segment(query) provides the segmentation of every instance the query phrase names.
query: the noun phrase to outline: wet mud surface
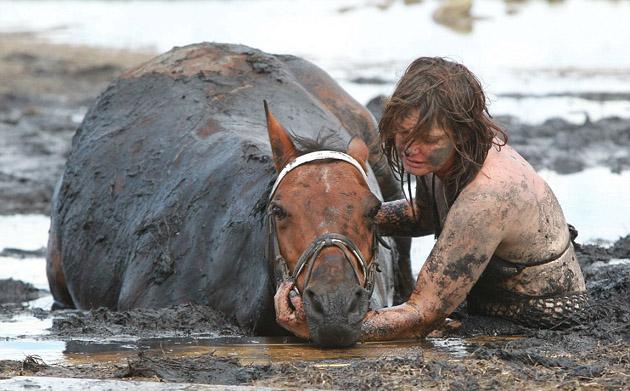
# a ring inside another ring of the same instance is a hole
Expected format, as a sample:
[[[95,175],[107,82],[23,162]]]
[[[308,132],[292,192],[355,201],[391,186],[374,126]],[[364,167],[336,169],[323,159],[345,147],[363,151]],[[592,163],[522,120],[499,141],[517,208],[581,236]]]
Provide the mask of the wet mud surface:
[[[28,284],[12,280],[0,280],[0,319],[4,321],[25,315],[52,320],[51,332],[38,338],[42,341],[58,340],[66,342],[65,360],[49,363],[34,355],[20,360],[0,360],[0,379],[21,375],[267,386],[292,388],[357,389],[391,388],[470,389],[488,388],[509,389],[628,389],[630,382],[630,263],[630,235],[608,248],[584,244],[577,252],[591,298],[592,316],[589,321],[567,330],[533,330],[497,319],[469,316],[462,307],[452,316],[463,324],[459,329],[444,331],[441,338],[380,348],[360,345],[349,350],[324,352],[307,345],[296,345],[294,339],[283,345],[317,357],[313,360],[290,354],[270,345],[253,344],[231,348],[177,349],[172,346],[173,338],[210,339],[249,336],[249,331],[240,329],[214,311],[202,306],[182,305],[160,310],[138,310],[117,312],[101,309],[90,311],[48,311],[30,308],[24,303],[40,296],[41,292]],[[72,136],[83,114],[106,84],[124,69],[141,62],[149,56],[45,44],[26,36],[3,36],[0,40],[0,72],[11,75],[0,87],[0,208],[0,214],[47,212],[52,190],[62,170]],[[512,118],[500,118],[508,129],[512,144],[537,168],[548,168],[561,172],[574,172],[594,164],[605,165],[615,171],[627,170],[630,141],[630,120],[611,118],[575,126],[559,119],[538,126],[522,124]],[[245,348],[254,349],[267,360],[241,360]],[[465,349],[457,353],[440,347],[452,341],[465,341]],[[111,340],[129,341],[130,346],[119,356],[120,344],[106,344]],[[2,256],[20,257],[19,251]]]
[[[27,213],[48,213],[52,191],[62,172],[73,135],[88,108],[110,81],[124,70],[149,58],[148,54],[62,45],[54,45],[42,42],[26,34],[0,34],[0,72],[2,79],[0,86],[0,174],[0,214]]]
[[[30,301],[38,298],[47,293],[43,292],[36,288],[31,284],[10,278],[8,279],[0,279],[0,305],[7,303],[19,303],[25,301]]]
[[[242,335],[246,333],[225,318],[218,312],[206,306],[194,305],[180,305],[162,309],[138,309],[116,312],[101,308],[87,312],[70,310],[57,312],[60,316],[54,319],[51,331],[55,335],[65,337],[90,337],[94,338],[118,336],[124,335],[145,337],[170,335],[177,336],[184,336],[193,334],[207,334],[224,336],[231,335]]]

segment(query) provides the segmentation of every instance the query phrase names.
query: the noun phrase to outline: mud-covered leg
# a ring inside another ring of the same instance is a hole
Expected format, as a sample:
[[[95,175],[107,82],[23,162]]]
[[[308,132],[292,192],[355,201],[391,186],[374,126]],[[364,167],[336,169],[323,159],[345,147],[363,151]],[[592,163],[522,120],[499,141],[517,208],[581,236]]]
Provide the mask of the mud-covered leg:
[[[50,290],[53,296],[54,300],[51,310],[74,308],[75,307],[66,286],[65,278],[62,267],[62,261],[60,244],[59,239],[55,225],[52,222],[49,236],[48,245],[46,271],[49,283]]]
[[[62,261],[61,243],[59,235],[59,230],[56,213],[58,196],[62,180],[60,179],[56,185],[53,195],[53,200],[51,208],[51,223],[47,247],[46,270],[50,290],[53,296],[54,300],[51,310],[75,308],[75,306],[66,285],[65,276],[63,272]]]

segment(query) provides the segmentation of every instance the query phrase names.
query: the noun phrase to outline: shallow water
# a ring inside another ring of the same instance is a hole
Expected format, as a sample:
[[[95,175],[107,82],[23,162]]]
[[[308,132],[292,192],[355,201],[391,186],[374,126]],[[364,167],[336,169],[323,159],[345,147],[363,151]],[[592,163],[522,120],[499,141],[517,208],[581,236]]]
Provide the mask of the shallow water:
[[[334,360],[338,365],[340,361],[359,358],[394,357],[402,356],[407,352],[421,348],[425,357],[442,358],[446,357],[459,358],[469,355],[478,344],[491,340],[495,342],[504,342],[513,339],[508,337],[496,338],[429,338],[423,341],[404,341],[360,343],[351,348],[339,349],[323,349],[291,337],[227,337],[213,338],[201,337],[171,338],[167,337],[135,340],[77,340],[65,341],[27,338],[14,339],[10,338],[0,342],[0,356],[4,359],[21,360],[28,355],[38,355],[48,363],[64,363],[79,364],[103,362],[121,362],[142,352],[158,353],[171,357],[186,357],[210,354],[216,357],[231,358],[237,359],[242,365],[255,364],[282,363],[296,361],[313,361]]]
[[[0,0],[0,31],[39,31],[41,36],[58,42],[128,48],[148,48],[160,52],[199,41],[240,43],[274,53],[291,53],[313,61],[327,71],[362,104],[381,92],[388,95],[409,62],[420,55],[447,56],[464,63],[476,72],[490,93],[492,114],[512,114],[527,122],[539,122],[552,116],[560,116],[575,122],[583,122],[586,114],[593,120],[609,115],[630,116],[630,101],[626,99],[602,102],[570,97],[506,97],[502,94],[561,94],[569,92],[630,92],[630,36],[627,21],[630,16],[630,1],[567,0],[559,2],[534,1],[510,2],[495,0],[473,1],[472,15],[476,18],[469,33],[461,33],[434,22],[431,16],[439,4],[439,0],[426,0],[410,6],[396,0],[389,6],[376,6],[386,1],[350,0],[313,2],[308,0],[220,1],[22,1]],[[351,81],[359,76],[381,78],[382,84],[358,84]]]

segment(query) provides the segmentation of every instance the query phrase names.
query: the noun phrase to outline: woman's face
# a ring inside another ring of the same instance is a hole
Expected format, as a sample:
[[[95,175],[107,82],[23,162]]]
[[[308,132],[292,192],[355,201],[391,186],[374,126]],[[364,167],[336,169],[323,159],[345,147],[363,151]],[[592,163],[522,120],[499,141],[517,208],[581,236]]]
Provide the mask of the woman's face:
[[[414,140],[409,144],[405,145],[405,140],[417,122],[419,113],[416,111],[406,118],[401,124],[401,129],[395,135],[395,144],[405,170],[409,173],[416,176],[421,176],[430,173],[434,173],[439,176],[443,176],[450,168],[453,162],[455,154],[454,146],[444,129],[436,127]]]

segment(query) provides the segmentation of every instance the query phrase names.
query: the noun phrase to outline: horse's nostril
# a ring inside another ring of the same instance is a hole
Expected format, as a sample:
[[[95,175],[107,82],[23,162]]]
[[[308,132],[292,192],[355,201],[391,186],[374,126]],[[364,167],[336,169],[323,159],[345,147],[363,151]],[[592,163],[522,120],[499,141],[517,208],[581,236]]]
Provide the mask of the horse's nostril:
[[[347,312],[350,314],[361,312],[364,302],[367,298],[368,292],[364,289],[360,287],[356,287],[348,303]]]
[[[322,304],[318,298],[318,296],[312,289],[308,288],[304,291],[310,303],[311,308],[315,313],[319,314],[323,314],[324,310]]]

